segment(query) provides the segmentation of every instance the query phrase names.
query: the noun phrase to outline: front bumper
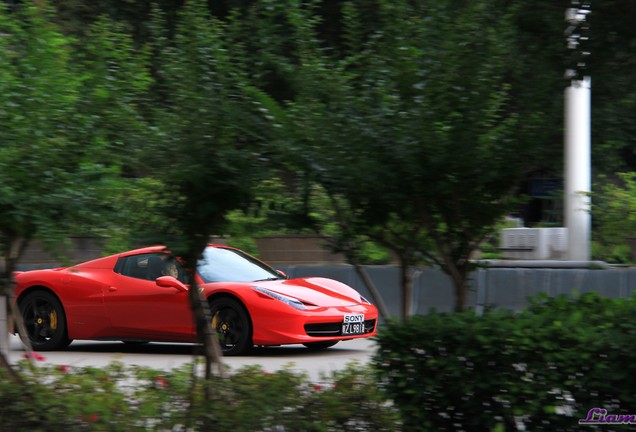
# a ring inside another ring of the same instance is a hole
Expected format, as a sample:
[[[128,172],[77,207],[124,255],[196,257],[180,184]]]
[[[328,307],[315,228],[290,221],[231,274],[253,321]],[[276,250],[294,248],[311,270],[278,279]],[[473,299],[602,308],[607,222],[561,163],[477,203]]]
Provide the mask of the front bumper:
[[[298,311],[286,306],[286,310],[268,311],[262,315],[255,313],[251,314],[253,322],[253,344],[258,345],[277,345],[354,339],[371,337],[377,335],[377,325],[378,317],[376,308],[371,305],[354,305],[345,307],[338,307],[316,308],[314,310]],[[343,319],[345,314],[364,314],[365,331],[363,334],[347,335],[342,334]]]

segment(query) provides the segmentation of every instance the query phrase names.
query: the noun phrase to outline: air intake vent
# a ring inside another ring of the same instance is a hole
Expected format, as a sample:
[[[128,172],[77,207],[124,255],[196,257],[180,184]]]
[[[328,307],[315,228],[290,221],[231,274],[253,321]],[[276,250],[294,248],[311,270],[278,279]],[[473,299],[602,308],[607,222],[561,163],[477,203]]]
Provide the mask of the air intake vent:
[[[561,227],[553,227],[551,228],[511,228],[502,230],[501,239],[501,249],[504,259],[539,260],[558,260],[567,258],[567,249],[568,245],[567,228]]]
[[[338,322],[339,323],[330,323],[308,324],[304,325],[307,335],[312,336],[318,337],[333,336],[341,336],[342,328],[342,323]],[[370,320],[365,320],[365,333],[370,333],[374,330],[376,323],[376,319]]]

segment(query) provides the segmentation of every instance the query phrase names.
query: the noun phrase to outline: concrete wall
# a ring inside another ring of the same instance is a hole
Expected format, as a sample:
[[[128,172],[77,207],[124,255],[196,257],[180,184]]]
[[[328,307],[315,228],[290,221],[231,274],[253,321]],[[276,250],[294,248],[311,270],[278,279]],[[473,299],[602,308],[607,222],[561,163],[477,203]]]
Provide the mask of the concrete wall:
[[[39,242],[35,241],[30,243],[24,252],[17,266],[18,270],[29,270],[43,268],[49,268],[79,263],[91,260],[102,256],[103,249],[101,244],[97,239],[81,237],[78,237],[69,239],[69,246],[61,248],[63,251],[61,256],[55,256],[46,250]],[[0,266],[4,266],[4,262],[0,262]]]
[[[529,297],[533,297],[540,293],[556,296],[562,294],[597,292],[602,296],[613,298],[631,296],[636,290],[636,268],[596,269],[489,268],[478,270],[471,275],[471,289],[468,300],[468,305],[478,309],[486,307],[498,307],[517,311],[527,306]],[[425,268],[416,270],[413,276],[413,312],[419,314],[427,313],[432,309],[448,313],[454,309],[454,290],[451,279],[440,270]],[[351,266],[345,265],[289,265],[276,267],[286,272],[289,277],[315,276],[330,277],[354,287],[364,296],[371,299],[370,294]],[[401,309],[401,298],[399,284],[399,268],[394,266],[368,266],[365,267],[384,299],[391,314],[398,316]]]

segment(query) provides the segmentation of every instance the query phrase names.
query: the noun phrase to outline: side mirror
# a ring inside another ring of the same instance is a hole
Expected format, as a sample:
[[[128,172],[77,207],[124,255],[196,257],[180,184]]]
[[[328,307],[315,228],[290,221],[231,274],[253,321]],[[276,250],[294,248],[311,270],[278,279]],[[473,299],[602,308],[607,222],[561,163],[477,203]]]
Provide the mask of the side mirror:
[[[180,292],[188,292],[188,287],[184,284],[175,278],[171,276],[162,276],[156,279],[156,283],[159,287],[166,288],[172,288],[176,289]]]
[[[278,269],[276,269],[276,271],[279,275],[285,279],[289,279],[288,278],[287,274],[283,271]]]

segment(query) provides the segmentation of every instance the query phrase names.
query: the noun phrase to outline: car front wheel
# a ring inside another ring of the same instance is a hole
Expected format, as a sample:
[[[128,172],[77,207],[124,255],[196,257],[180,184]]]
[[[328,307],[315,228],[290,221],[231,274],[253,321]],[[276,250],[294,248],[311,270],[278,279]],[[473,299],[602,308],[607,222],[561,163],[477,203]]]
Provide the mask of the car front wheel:
[[[23,337],[28,337],[33,349],[37,351],[42,351],[59,350],[68,346],[71,342],[67,335],[67,327],[65,314],[62,305],[56,296],[46,291],[35,291],[30,293],[20,301],[20,309],[26,331],[26,335],[20,335]]]
[[[219,298],[211,301],[210,305],[211,313],[211,326],[213,331],[216,331],[223,354],[228,356],[241,355],[246,353],[253,346],[252,339],[251,323],[247,312],[241,303],[231,298]]]

